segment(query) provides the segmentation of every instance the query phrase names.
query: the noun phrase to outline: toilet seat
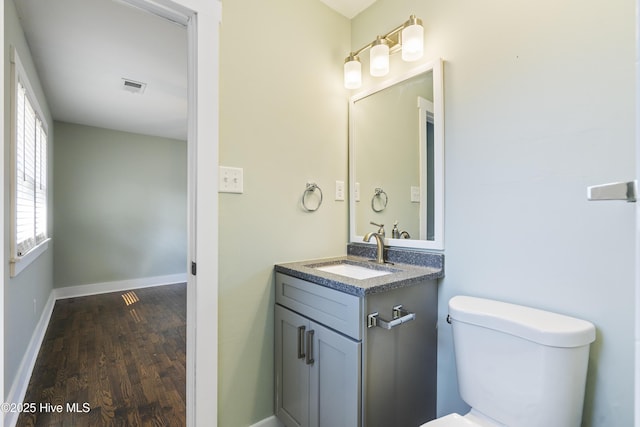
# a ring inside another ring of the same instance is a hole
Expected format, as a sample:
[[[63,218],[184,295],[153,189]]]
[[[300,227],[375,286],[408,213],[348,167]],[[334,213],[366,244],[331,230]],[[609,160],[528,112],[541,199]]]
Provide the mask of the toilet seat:
[[[456,413],[453,413],[446,416],[433,420],[422,425],[419,427],[481,427],[481,425],[474,422],[468,419],[463,416]]]
[[[433,420],[422,425],[419,427],[499,427],[503,425],[492,421],[483,416],[478,415],[476,411],[472,409],[470,412],[463,416],[459,414],[455,413]]]

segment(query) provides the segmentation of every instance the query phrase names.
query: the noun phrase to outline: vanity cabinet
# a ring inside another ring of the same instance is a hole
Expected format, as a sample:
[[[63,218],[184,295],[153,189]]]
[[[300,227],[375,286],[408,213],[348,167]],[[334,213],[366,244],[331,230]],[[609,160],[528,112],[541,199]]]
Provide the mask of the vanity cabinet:
[[[291,427],[322,426],[359,426],[360,366],[361,343],[344,336],[281,306],[276,306],[276,349],[278,389],[278,417]]]
[[[435,280],[372,294],[355,295],[281,273],[276,271],[275,339],[276,415],[287,427],[363,427],[416,426],[435,418],[436,348],[437,293]],[[393,319],[392,308],[400,305],[415,313],[415,319],[389,330],[370,326],[369,314],[379,312],[379,318]]]

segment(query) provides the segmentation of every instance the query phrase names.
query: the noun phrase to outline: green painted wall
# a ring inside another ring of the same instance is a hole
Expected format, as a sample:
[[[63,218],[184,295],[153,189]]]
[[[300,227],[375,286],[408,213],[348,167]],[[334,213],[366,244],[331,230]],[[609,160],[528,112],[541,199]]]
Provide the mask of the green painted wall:
[[[54,253],[54,286],[59,287],[186,273],[187,225],[187,169],[186,142],[60,122],[55,122],[56,142],[54,153],[56,196],[54,200],[54,232],[56,239]]]
[[[342,63],[349,49],[349,21],[318,1],[282,0],[236,0],[223,2],[223,19],[221,24],[220,133],[220,165],[244,168],[244,194],[220,194],[219,239],[220,254],[219,291],[219,427],[246,427],[272,415],[274,402],[273,361],[273,307],[274,299],[273,264],[281,262],[345,254],[347,235],[347,202],[334,200],[335,180],[347,181],[347,94],[342,85]],[[300,199],[308,181],[315,181],[324,192],[324,203],[315,213],[301,211]]]
[[[357,47],[404,21],[412,12],[423,19],[425,30],[425,59],[444,58],[445,128],[445,238],[446,274],[440,285],[439,306],[438,415],[468,410],[458,395],[450,326],[445,322],[448,298],[458,294],[481,296],[538,307],[590,320],[597,326],[597,341],[592,345],[583,426],[633,426],[634,316],[634,207],[626,203],[599,203],[586,201],[586,186],[634,178],[635,4],[628,1],[594,2],[545,0],[533,3],[521,1],[448,1],[380,0],[352,21],[352,47]],[[396,72],[404,67],[396,57],[390,67]]]
[[[9,267],[5,267],[4,288],[4,338],[5,342],[4,387],[6,397],[14,381],[20,364],[52,288],[53,252],[51,242],[48,249],[15,278],[9,278]],[[12,85],[11,81],[10,46],[15,47],[21,60],[47,122],[50,148],[55,146],[53,124],[39,79],[32,61],[30,52],[21,28],[13,1],[4,1],[4,48],[5,54],[4,63],[5,87],[4,112],[5,116],[4,155],[5,162],[3,166],[4,176],[4,215],[5,255],[10,257],[11,215],[10,191],[11,179],[11,151],[10,124],[11,119],[10,96]],[[49,182],[52,182],[52,156],[49,156]],[[49,207],[52,203],[53,188],[49,185]],[[50,212],[48,221],[50,225],[53,218]]]

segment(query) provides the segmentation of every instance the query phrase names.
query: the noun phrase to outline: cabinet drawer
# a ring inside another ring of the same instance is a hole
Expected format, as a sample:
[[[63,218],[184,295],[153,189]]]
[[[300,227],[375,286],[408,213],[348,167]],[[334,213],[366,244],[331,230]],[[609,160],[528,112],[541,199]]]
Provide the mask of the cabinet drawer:
[[[362,340],[362,300],[358,297],[280,273],[276,273],[276,302],[317,322],[336,330],[357,340]]]

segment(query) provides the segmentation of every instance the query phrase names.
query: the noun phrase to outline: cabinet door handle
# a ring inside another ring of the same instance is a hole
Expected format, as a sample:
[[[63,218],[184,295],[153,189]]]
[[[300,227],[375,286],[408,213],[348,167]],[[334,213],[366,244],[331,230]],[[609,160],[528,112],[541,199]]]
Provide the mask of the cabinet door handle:
[[[312,365],[314,364],[313,353],[313,344],[314,330],[311,330],[306,333],[307,337],[306,348],[306,364],[308,365]]]
[[[305,358],[304,345],[304,340],[305,326],[302,326],[298,327],[298,337],[297,350],[298,356],[297,354],[298,359],[302,359]]]

